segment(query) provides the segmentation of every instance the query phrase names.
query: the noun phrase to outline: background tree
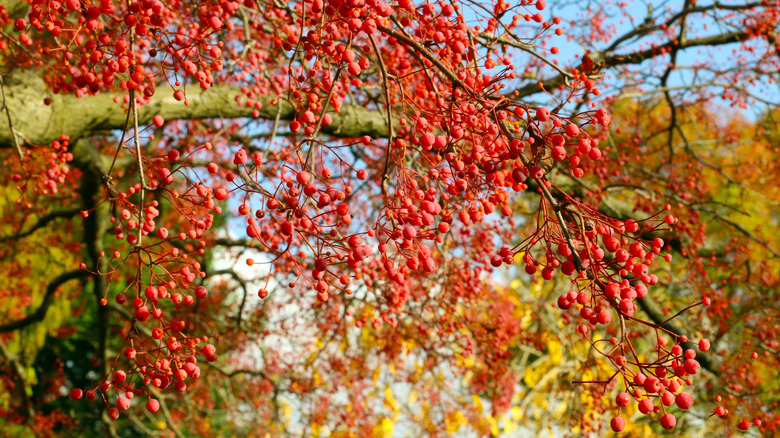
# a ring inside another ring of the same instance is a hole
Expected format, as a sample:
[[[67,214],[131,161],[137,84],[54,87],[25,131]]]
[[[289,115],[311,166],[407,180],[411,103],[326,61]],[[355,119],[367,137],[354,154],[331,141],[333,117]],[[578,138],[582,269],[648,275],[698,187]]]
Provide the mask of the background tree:
[[[205,435],[447,435],[469,428],[481,435],[500,435],[521,427],[599,436],[608,428],[646,434],[672,429],[776,431],[778,322],[777,155],[778,3],[773,1],[665,4],[463,1],[421,3],[362,0],[161,2],[2,0],[0,152],[7,170],[2,175],[0,258],[7,279],[0,290],[0,339],[3,428],[16,434]]]

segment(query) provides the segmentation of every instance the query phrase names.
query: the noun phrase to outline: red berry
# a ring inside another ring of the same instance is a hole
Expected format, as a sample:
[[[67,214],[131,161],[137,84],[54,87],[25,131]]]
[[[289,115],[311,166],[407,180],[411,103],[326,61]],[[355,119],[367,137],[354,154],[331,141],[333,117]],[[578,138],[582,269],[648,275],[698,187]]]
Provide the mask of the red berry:
[[[700,369],[700,365],[696,360],[692,359],[688,359],[684,362],[683,366],[686,372],[687,373],[692,375],[696,374],[699,370]]]
[[[560,146],[556,146],[552,148],[552,155],[553,159],[557,161],[561,161],[565,159],[567,154],[567,153],[564,147]]]
[[[204,299],[208,295],[208,291],[205,287],[201,286],[198,286],[195,290],[195,296],[199,299]]]
[[[164,240],[165,239],[168,237],[168,232],[167,228],[163,227],[160,227],[156,232],[157,237]]]
[[[235,155],[234,158],[233,163],[240,166],[241,165],[245,164],[247,160],[247,153],[244,149],[240,149]]]
[[[311,175],[307,172],[303,171],[297,173],[296,177],[296,181],[300,184],[304,185],[308,184],[311,179]]]
[[[150,313],[149,309],[145,306],[140,306],[142,307],[137,308],[135,312],[135,318],[139,321],[143,322],[147,320],[149,318],[150,314]]]
[[[673,414],[667,413],[660,418],[660,423],[663,428],[669,430],[673,429],[676,425],[676,418]]]
[[[694,404],[694,400],[692,396],[687,393],[683,392],[678,394],[675,398],[675,402],[677,406],[681,409],[688,409]]]
[[[630,401],[630,395],[624,392],[620,392],[616,397],[616,402],[619,407],[624,407],[628,405]]]
[[[202,349],[203,354],[206,356],[213,356],[216,352],[216,348],[214,345],[210,344],[206,344]]]
[[[155,399],[149,399],[146,404],[146,407],[149,412],[154,413],[158,411],[160,406],[159,401]]]
[[[536,117],[538,121],[543,122],[549,120],[550,114],[550,110],[546,108],[542,107],[541,107],[536,110]]]
[[[218,17],[214,16],[213,16],[208,19],[208,22],[209,26],[215,30],[220,30],[222,27],[222,22]]]
[[[646,414],[653,412],[654,406],[651,400],[649,399],[642,399],[638,404],[638,409],[641,413]]]
[[[647,377],[643,384],[643,387],[647,393],[655,393],[659,391],[661,387],[661,383],[660,383],[659,379],[653,376],[649,376],[651,377]]]
[[[123,411],[129,409],[130,405],[130,400],[125,397],[119,397],[117,401],[117,407],[121,410]]]
[[[668,391],[664,391],[661,396],[661,401],[664,406],[670,406],[675,403],[675,398],[673,394],[672,394]]]
[[[625,421],[623,417],[613,417],[610,423],[611,429],[615,432],[620,432],[624,430],[625,426]]]
[[[225,200],[228,196],[228,192],[227,190],[223,188],[218,188],[214,193],[214,197],[218,200]]]
[[[529,170],[529,174],[532,178],[537,179],[541,179],[544,175],[544,170],[539,166],[534,166]]]

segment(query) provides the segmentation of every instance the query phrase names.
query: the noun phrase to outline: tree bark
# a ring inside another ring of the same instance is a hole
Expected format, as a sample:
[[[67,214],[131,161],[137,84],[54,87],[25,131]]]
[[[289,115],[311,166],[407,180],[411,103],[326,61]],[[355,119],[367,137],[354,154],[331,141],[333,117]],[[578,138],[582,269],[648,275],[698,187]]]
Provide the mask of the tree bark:
[[[47,90],[43,81],[35,72],[28,70],[15,70],[5,76],[6,103],[10,112],[12,126],[24,144],[45,145],[59,138],[61,134],[69,135],[72,141],[105,131],[125,129],[127,115],[125,107],[122,103],[126,93],[105,93],[79,98],[69,94],[65,95],[54,94]],[[188,105],[174,99],[172,88],[160,87],[149,103],[139,107],[139,124],[149,124],[156,114],[168,121],[175,120],[221,118],[251,118],[255,109],[240,105],[235,100],[243,95],[237,87],[215,86],[208,90],[190,87],[187,95]],[[330,112],[334,122],[321,128],[322,133],[343,138],[352,138],[367,135],[378,139],[388,133],[385,118],[381,112],[354,105],[344,105],[338,113]],[[274,120],[279,110],[281,120],[292,120],[295,116],[294,107],[284,100],[281,105],[270,105],[273,96],[262,96],[260,100],[259,119]],[[7,119],[3,116],[0,120],[0,148],[14,147],[14,139]],[[43,99],[48,96],[52,99],[51,105],[45,105]]]

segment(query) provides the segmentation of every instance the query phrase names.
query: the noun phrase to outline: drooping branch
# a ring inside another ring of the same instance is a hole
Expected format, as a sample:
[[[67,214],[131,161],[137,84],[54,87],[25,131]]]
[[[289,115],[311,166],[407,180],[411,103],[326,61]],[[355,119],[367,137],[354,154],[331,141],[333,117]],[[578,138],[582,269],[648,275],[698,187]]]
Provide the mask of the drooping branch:
[[[34,72],[17,70],[6,76],[5,89],[10,118],[17,133],[26,143],[40,145],[48,144],[65,134],[74,139],[83,138],[100,132],[125,128],[127,113],[121,102],[125,94],[105,93],[79,98],[72,95],[53,95],[47,90],[43,80]],[[238,104],[243,95],[238,87],[216,86],[208,90],[190,89],[187,94],[188,105],[173,98],[173,90],[160,87],[150,102],[137,108],[139,124],[149,124],[154,116],[159,115],[166,120],[185,120],[219,118],[251,118],[256,108]],[[322,126],[321,132],[338,137],[349,138],[367,135],[378,139],[387,134],[386,121],[381,112],[354,105],[343,105],[338,113],[330,111],[333,121],[327,126]],[[275,120],[278,112],[280,120],[292,120],[295,116],[295,108],[285,100],[277,105],[270,105],[275,96],[268,95],[258,98],[262,105],[258,110],[260,119]],[[7,119],[3,118],[0,122],[0,148],[14,147],[14,138]],[[51,98],[51,105],[45,105],[43,100],[47,97]]]
[[[59,275],[52,280],[48,285],[42,302],[34,312],[21,319],[0,325],[0,333],[11,332],[25,327],[33,323],[38,322],[43,320],[54,299],[54,295],[58,288],[68,281],[75,279],[84,278],[91,275],[89,272],[80,270],[72,270]]]
[[[648,296],[636,299],[641,308],[654,324],[658,325],[664,330],[670,333],[673,333],[679,336],[684,330],[680,327],[676,326],[673,322],[675,320],[670,320],[665,316],[663,312],[656,303],[652,301]],[[696,359],[700,365],[716,376],[720,375],[720,370],[709,355],[702,352],[697,352]],[[682,347],[688,349],[697,349],[699,347],[689,341],[681,343]]]
[[[77,215],[82,210],[78,208],[73,208],[73,209],[53,211],[45,215],[39,217],[34,225],[27,230],[13,235],[0,237],[0,243],[21,239],[32,234],[37,230],[47,226],[52,221],[57,218],[70,218]]]
[[[534,178],[537,187],[542,196],[552,207],[561,232],[571,253],[574,264],[578,272],[588,272],[588,278],[597,280],[584,264],[577,247],[573,241],[572,234],[567,225],[562,213],[564,209],[562,204],[558,202],[557,198],[544,183],[541,179]],[[664,317],[663,313],[649,297],[636,299],[641,308],[650,318],[655,325],[669,333],[679,336],[681,330],[673,324],[673,319],[668,319]],[[699,364],[715,375],[719,375],[719,371],[713,361],[708,354],[701,352],[696,356]],[[497,121],[502,132],[507,138],[513,138],[505,124],[498,120]],[[521,153],[519,157],[526,167],[530,168],[532,163]],[[695,346],[690,342],[682,342],[682,346],[686,348],[692,348]],[[599,288],[603,288],[605,283],[597,283]],[[610,300],[614,307],[618,308],[617,304],[612,300]],[[529,178],[529,182],[533,179]]]

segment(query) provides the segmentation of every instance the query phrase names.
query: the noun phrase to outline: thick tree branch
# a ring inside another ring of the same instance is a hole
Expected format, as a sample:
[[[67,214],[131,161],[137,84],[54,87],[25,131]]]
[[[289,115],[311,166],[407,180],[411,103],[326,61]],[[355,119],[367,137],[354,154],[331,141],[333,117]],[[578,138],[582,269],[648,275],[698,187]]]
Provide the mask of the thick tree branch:
[[[10,112],[9,117],[14,127],[27,143],[39,145],[49,144],[65,133],[73,140],[86,137],[102,131],[124,129],[127,113],[123,105],[115,102],[115,98],[124,99],[124,94],[106,93],[78,98],[72,95],[50,95],[43,81],[34,72],[17,70],[5,77],[6,102]],[[238,87],[216,86],[208,90],[191,89],[187,95],[188,105],[173,98],[173,90],[160,87],[149,103],[138,108],[138,120],[141,125],[149,124],[155,115],[160,115],[166,120],[181,120],[219,118],[252,118],[254,109],[237,103],[243,96]],[[322,133],[338,137],[349,138],[367,135],[377,139],[387,134],[386,121],[381,112],[354,105],[344,105],[338,113],[330,112],[334,122],[321,128]],[[276,120],[278,110],[280,119],[291,120],[296,115],[292,105],[284,101],[277,105],[269,104],[274,96],[263,96],[259,99],[263,104],[259,110],[259,119]],[[0,148],[14,147],[14,139],[7,118],[0,118]],[[43,103],[44,97],[50,97],[53,102],[48,106]]]

